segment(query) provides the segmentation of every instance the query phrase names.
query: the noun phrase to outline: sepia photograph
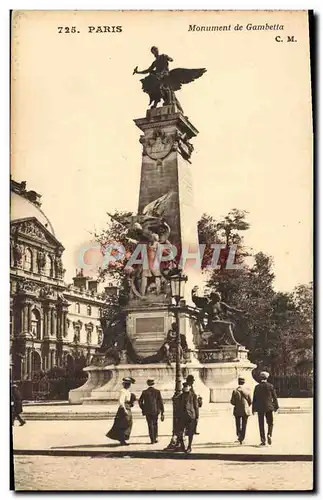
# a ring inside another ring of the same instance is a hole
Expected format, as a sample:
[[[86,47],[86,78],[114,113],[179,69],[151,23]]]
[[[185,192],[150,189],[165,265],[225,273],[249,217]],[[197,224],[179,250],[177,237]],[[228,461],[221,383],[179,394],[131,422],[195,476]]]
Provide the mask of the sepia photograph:
[[[304,10],[204,11],[12,10],[10,21],[10,349],[10,373],[11,491],[145,492],[314,491],[314,456],[313,209],[313,12]]]

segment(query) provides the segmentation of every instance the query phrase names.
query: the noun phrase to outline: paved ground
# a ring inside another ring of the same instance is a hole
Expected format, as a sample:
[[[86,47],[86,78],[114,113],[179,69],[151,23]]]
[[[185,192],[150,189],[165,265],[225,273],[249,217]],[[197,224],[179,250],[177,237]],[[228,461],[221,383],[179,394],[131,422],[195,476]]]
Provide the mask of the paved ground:
[[[15,490],[106,490],[224,490],[312,490],[312,464],[299,462],[258,463],[223,462],[208,460],[193,460],[131,459],[75,457],[17,456],[14,461],[15,465]]]
[[[159,443],[153,446],[149,444],[146,422],[143,418],[134,420],[132,433],[129,447],[122,447],[104,436],[112,425],[112,419],[104,420],[64,421],[60,420],[40,421],[27,421],[26,426],[20,427],[16,421],[13,431],[13,448],[21,453],[25,450],[66,450],[64,451],[82,450],[87,453],[96,451],[107,452],[154,451],[161,451],[167,446],[171,435],[172,419],[168,416],[163,423],[159,423]],[[283,455],[312,455],[312,414],[276,414],[272,446],[258,447],[260,441],[256,416],[250,417],[247,430],[247,437],[245,443],[241,446],[236,442],[234,420],[232,414],[225,413],[221,415],[202,418],[199,424],[200,435],[195,437],[192,451],[207,454],[213,453],[226,454],[247,454],[264,455],[268,454]]]
[[[29,420],[23,428],[16,423],[13,429],[13,446],[16,451],[14,458],[16,490],[294,490],[311,490],[313,462],[304,462],[302,455],[312,455],[312,413],[275,414],[274,443],[266,447],[259,447],[259,438],[256,415],[249,418],[246,443],[241,446],[235,442],[234,420],[230,411],[201,418],[199,425],[200,435],[195,437],[192,456],[181,454],[174,458],[166,458],[162,450],[170,440],[172,420],[169,416],[160,425],[159,443],[150,446],[144,417],[135,419],[129,447],[123,447],[105,437],[112,424],[112,419],[75,421],[71,420]],[[80,453],[87,456],[48,456],[52,453]],[[287,463],[286,455],[293,460]]]

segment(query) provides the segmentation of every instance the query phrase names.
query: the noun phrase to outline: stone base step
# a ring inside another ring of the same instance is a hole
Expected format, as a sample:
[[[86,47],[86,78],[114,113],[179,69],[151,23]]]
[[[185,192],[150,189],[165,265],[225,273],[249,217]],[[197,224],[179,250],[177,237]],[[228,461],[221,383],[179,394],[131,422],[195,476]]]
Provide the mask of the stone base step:
[[[41,421],[46,420],[58,420],[62,421],[67,420],[109,420],[113,419],[116,413],[116,406],[112,405],[106,405],[106,409],[99,409],[93,405],[93,412],[91,408],[85,408],[81,405],[73,405],[73,411],[70,406],[70,411],[62,408],[62,411],[46,411],[45,407],[42,411],[33,411],[32,408],[24,408],[23,417],[27,420],[37,420]],[[209,404],[206,409],[200,409],[200,419],[217,417],[220,414],[228,413],[230,417],[232,414],[232,407],[225,404]],[[309,408],[285,407],[287,408],[282,408],[277,412],[280,414],[309,414],[313,411]],[[140,409],[138,407],[132,411],[133,419],[139,419],[143,418]],[[165,412],[165,416],[171,417],[172,413],[172,409],[171,405],[166,405]]]

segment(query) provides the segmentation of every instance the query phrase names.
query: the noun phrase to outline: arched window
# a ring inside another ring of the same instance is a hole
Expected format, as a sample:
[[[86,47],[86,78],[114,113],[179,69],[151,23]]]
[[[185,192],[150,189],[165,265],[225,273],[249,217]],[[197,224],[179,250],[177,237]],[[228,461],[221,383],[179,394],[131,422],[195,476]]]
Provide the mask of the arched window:
[[[75,325],[74,328],[74,342],[80,342],[81,333],[81,329],[80,325]]]
[[[80,311],[80,305],[77,301],[75,304],[75,309],[76,313],[78,313],[79,315]]]
[[[96,331],[98,331],[98,335],[97,342],[98,345],[101,345],[103,340],[103,334],[101,329],[100,328]]]
[[[65,329],[64,327],[63,333],[64,337],[67,337],[71,322],[67,317],[65,323]]]
[[[90,305],[88,305],[87,308],[87,315],[90,316],[92,315],[92,309]]]
[[[24,258],[24,262],[23,266],[24,270],[28,271],[32,271],[32,261],[33,257],[32,252],[28,247],[25,251]]]
[[[88,328],[87,331],[87,343],[90,344],[92,343],[92,329]]]
[[[38,310],[37,309],[33,309],[31,312],[31,331],[34,336],[39,340],[41,337],[41,333],[40,326],[41,328],[40,314]]]
[[[44,268],[45,274],[46,276],[53,277],[54,273],[54,269],[53,260],[51,256],[47,254],[46,257],[45,270]]]

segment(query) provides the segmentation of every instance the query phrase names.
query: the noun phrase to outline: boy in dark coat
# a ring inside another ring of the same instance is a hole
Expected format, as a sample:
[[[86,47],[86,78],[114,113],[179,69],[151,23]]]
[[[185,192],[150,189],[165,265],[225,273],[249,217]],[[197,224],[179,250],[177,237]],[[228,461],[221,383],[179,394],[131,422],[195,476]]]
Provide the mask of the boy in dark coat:
[[[251,410],[250,407],[252,403],[250,393],[245,387],[243,387],[245,383],[245,379],[239,376],[238,381],[238,385],[237,389],[233,390],[231,399],[230,403],[234,406],[233,413],[236,423],[236,429],[238,440],[241,445],[245,438],[247,422],[248,418],[251,414]]]
[[[164,419],[164,406],[162,397],[160,391],[153,387],[155,382],[152,378],[147,380],[148,389],[144,390],[141,395],[138,402],[143,414],[146,418],[148,426],[149,435],[151,440],[151,444],[157,443],[158,431],[158,415],[161,414],[161,421],[165,420]]]
[[[194,385],[195,380],[194,376],[190,374],[186,377],[186,382],[190,385],[190,389],[193,394],[196,394],[194,390],[193,383]],[[198,407],[201,408],[203,403],[202,398],[201,396],[197,396]],[[194,429],[194,434],[199,435],[199,431],[198,433],[197,430],[199,416],[197,416],[196,420],[195,431]]]
[[[190,385],[186,382],[184,382],[183,387],[183,391],[180,395],[178,399],[178,413],[180,433],[179,438],[182,450],[190,453],[192,449],[193,436],[195,432],[196,426],[196,422],[199,416],[199,408],[196,394],[191,391]],[[185,433],[188,437],[188,446],[186,450],[185,449],[183,438]]]
[[[266,420],[268,427],[267,438],[269,446],[272,442],[273,420],[273,412],[277,411],[279,407],[276,393],[273,385],[267,382],[270,373],[264,372],[260,372],[260,383],[255,388],[253,397],[252,410],[253,413],[258,412],[258,419],[261,442],[261,446],[266,445],[265,426],[264,421]]]

